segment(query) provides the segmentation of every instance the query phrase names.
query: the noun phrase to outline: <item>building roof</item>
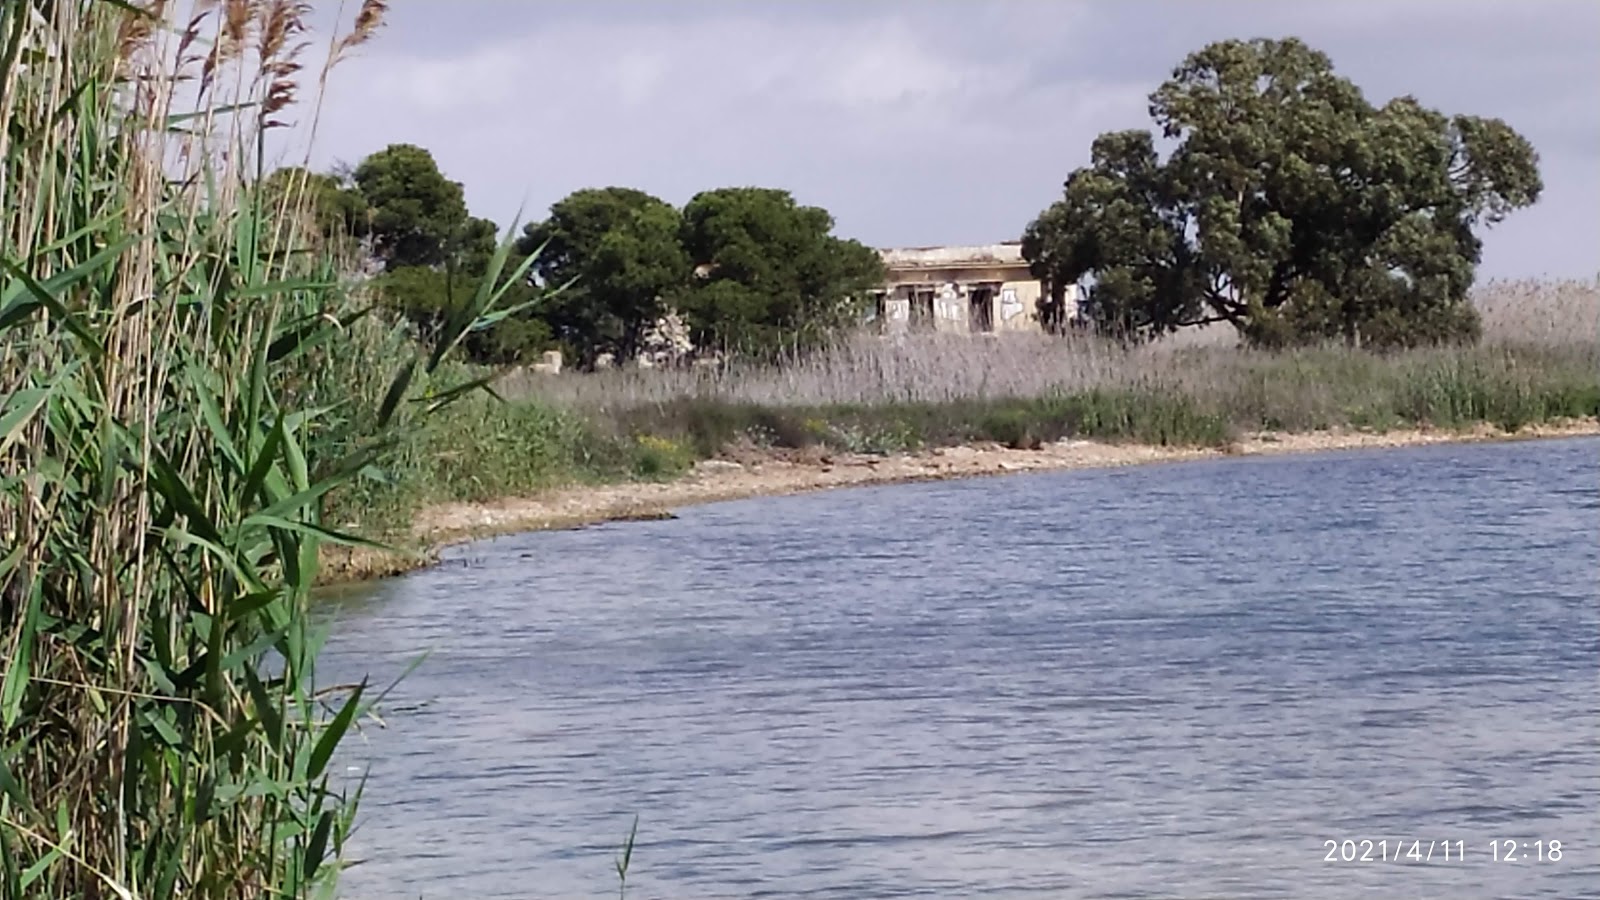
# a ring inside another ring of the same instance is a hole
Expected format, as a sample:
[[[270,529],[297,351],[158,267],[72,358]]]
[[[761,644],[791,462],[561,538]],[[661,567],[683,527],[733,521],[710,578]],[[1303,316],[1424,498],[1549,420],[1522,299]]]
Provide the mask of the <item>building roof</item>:
[[[1013,241],[986,245],[921,247],[882,249],[879,253],[886,267],[892,271],[937,268],[987,267],[1027,265],[1022,255],[1020,242]]]

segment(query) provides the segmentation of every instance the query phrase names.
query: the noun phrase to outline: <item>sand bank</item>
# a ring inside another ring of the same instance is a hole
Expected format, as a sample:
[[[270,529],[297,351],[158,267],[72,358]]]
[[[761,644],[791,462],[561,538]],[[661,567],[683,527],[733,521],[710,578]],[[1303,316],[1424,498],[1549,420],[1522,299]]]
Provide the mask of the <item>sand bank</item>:
[[[990,443],[887,456],[824,453],[820,450],[731,452],[726,458],[703,461],[677,480],[566,487],[536,495],[475,504],[450,503],[425,509],[416,518],[409,542],[420,550],[404,555],[334,547],[324,550],[324,580],[333,582],[359,580],[395,574],[431,564],[442,547],[478,538],[525,531],[578,527],[608,521],[668,518],[676,508],[703,503],[764,496],[777,496],[841,487],[1120,466],[1241,456],[1291,454],[1323,451],[1600,434],[1600,420],[1583,420],[1529,427],[1512,435],[1487,425],[1471,430],[1403,430],[1380,432],[1341,431],[1251,434],[1225,448],[1162,447],[1073,440],[1043,445],[1036,449],[1013,449]]]

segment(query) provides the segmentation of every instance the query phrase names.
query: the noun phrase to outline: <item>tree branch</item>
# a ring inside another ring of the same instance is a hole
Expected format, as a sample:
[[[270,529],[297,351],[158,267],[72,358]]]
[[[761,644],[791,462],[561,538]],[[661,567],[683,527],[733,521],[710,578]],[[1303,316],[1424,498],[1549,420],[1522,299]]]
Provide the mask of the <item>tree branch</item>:
[[[1216,315],[1201,318],[1181,320],[1175,323],[1179,327],[1185,327],[1198,326],[1228,322],[1238,328],[1240,323],[1226,315]]]

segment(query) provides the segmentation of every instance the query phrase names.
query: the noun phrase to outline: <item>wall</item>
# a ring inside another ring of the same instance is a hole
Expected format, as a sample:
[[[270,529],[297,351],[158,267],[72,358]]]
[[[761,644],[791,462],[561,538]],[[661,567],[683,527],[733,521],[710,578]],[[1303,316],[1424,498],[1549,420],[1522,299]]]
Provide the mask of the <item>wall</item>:
[[[1040,282],[1036,280],[1003,282],[994,300],[993,320],[996,332],[1041,331],[1037,305],[1042,293]]]
[[[949,283],[970,284],[989,282],[1004,282],[1010,280],[1027,280],[1031,277],[1026,266],[1002,265],[985,266],[954,266],[935,268],[923,267],[888,271],[885,286],[890,288],[905,285],[940,285]]]
[[[885,334],[903,334],[909,330],[910,302],[907,297],[892,295],[883,300],[881,320],[875,323],[881,332]]]
[[[934,330],[939,333],[965,333],[969,331],[968,312],[968,300],[965,293],[957,284],[946,284],[935,291],[934,314]]]
[[[933,297],[931,330],[937,333],[960,334],[974,333],[971,318],[971,290],[978,287],[987,287],[992,291],[990,317],[994,332],[1037,332],[1041,330],[1037,307],[1042,288],[1037,280],[1020,281],[997,279],[959,283],[946,282],[938,285],[906,284],[888,289],[882,301],[882,318],[873,324],[885,334],[907,333],[912,330],[913,297],[931,292]]]
[[[1043,329],[1038,306],[1044,287],[1033,278],[1016,242],[999,244],[967,247],[922,247],[880,251],[888,270],[882,294],[880,319],[871,324],[885,334],[908,333],[919,317],[912,298],[931,291],[933,299],[929,329],[939,333],[974,334],[970,290],[985,287],[993,290],[989,318],[995,332],[1038,332]],[[1070,318],[1077,313],[1077,293],[1075,288],[1068,291],[1065,314]]]

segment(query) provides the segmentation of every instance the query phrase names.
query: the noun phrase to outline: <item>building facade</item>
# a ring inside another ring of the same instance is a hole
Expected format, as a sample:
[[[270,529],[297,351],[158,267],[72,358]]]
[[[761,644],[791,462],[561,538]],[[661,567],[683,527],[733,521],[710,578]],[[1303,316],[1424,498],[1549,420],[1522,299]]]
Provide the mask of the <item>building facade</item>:
[[[1077,287],[1069,285],[1056,300],[1039,279],[1032,276],[1018,241],[983,246],[902,248],[880,251],[888,275],[884,287],[874,292],[868,325],[887,335],[918,333],[986,334],[1045,331],[1051,322],[1063,323],[1075,317],[1077,310]]]

